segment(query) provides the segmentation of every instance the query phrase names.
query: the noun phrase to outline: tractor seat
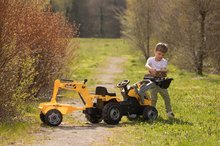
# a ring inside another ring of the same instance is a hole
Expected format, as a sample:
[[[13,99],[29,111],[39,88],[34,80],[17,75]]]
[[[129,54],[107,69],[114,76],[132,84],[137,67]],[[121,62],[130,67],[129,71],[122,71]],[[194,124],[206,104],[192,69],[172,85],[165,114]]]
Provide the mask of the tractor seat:
[[[116,93],[108,93],[107,89],[106,88],[106,87],[99,86],[97,87],[96,88],[95,94],[98,95],[99,95],[106,96],[104,95],[112,96],[116,96]]]

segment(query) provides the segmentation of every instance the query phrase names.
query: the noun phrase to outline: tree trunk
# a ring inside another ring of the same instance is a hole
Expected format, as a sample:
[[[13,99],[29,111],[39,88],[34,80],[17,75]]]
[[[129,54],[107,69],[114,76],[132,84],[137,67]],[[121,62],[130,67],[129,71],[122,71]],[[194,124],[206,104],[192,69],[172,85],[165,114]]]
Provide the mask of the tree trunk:
[[[146,60],[149,58],[149,54],[146,52],[146,48],[144,49],[143,50],[144,56]]]
[[[150,10],[149,6],[148,8],[147,12],[148,10],[147,15],[147,49],[146,47],[147,51],[146,50],[147,53],[147,58],[149,58],[150,54],[150,12],[149,8]]]
[[[206,12],[202,11],[204,12],[200,12],[201,18],[201,23],[200,21],[201,29],[200,31],[201,35],[200,33],[201,39],[201,45],[198,51],[197,52],[196,67],[197,71],[196,69],[198,75],[203,75],[203,66],[204,56],[204,52],[206,48],[206,44],[205,31],[205,24]]]
[[[2,50],[2,40],[1,42],[2,38],[2,32],[3,24],[0,19],[0,53]]]
[[[100,37],[104,37],[103,30],[103,20],[104,18],[103,13],[103,9],[104,8],[100,7]]]

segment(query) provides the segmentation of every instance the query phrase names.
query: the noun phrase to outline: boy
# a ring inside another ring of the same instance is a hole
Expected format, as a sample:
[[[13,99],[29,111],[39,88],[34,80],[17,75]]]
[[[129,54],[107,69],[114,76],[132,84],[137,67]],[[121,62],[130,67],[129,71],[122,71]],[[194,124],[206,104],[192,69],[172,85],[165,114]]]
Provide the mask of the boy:
[[[154,57],[150,57],[147,61],[145,67],[148,69],[151,76],[155,76],[157,75],[157,71],[165,71],[167,67],[167,60],[163,58],[166,53],[167,53],[168,49],[167,45],[164,43],[158,43],[155,48],[155,55]],[[170,97],[167,89],[163,89],[158,86],[155,86],[157,87],[151,89],[151,92],[152,104],[155,108],[157,100],[157,93],[160,93],[164,100],[167,114],[168,117],[173,118],[174,118],[174,113],[173,115],[172,108],[170,102]]]

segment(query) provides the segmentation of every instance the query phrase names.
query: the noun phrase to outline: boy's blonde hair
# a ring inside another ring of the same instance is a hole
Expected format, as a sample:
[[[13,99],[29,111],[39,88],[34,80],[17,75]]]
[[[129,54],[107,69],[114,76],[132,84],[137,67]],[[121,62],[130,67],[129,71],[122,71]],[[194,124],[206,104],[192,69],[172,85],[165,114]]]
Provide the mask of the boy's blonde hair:
[[[160,51],[164,53],[167,53],[168,49],[168,48],[167,44],[161,42],[157,44],[155,48],[155,51]]]

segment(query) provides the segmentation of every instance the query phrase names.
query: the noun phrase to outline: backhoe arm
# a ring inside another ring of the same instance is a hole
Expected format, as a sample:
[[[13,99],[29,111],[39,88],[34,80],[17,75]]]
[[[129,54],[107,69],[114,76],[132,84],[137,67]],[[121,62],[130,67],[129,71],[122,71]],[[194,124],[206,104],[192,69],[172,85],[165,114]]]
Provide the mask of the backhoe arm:
[[[63,81],[58,79],[56,81],[55,79],[53,94],[51,100],[52,103],[56,103],[56,99],[59,89],[59,88],[68,90],[72,90],[78,92],[81,96],[85,102],[85,106],[88,107],[92,107],[93,105],[92,101],[93,97],[93,96],[90,95],[88,90],[85,84],[85,82],[83,83],[78,82],[69,80],[63,80],[65,82],[60,82]]]

